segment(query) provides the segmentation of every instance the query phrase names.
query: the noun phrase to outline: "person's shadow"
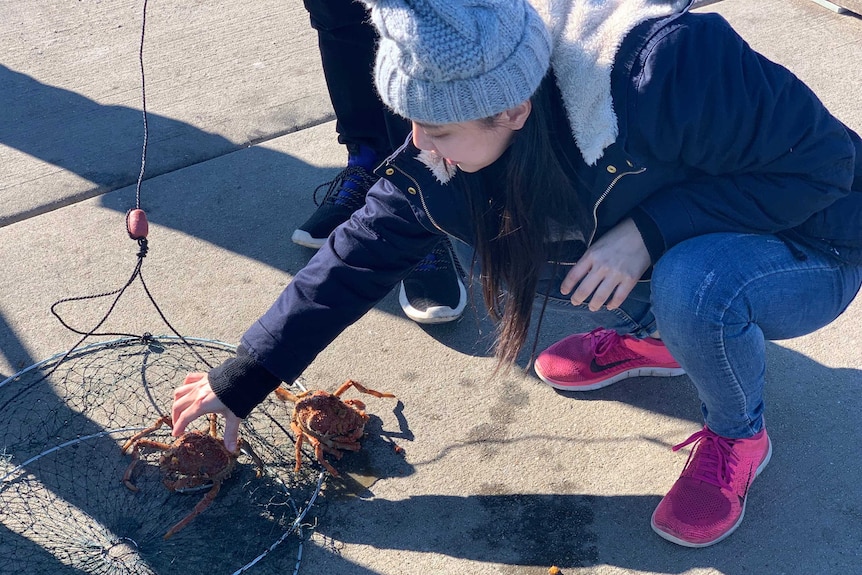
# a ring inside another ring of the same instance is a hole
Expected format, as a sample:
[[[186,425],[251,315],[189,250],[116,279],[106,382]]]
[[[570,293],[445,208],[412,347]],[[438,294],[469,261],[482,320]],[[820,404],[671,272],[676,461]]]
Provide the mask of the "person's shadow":
[[[135,184],[140,172],[143,135],[143,115],[140,109],[114,105],[105,105],[72,91],[42,83],[34,78],[0,64],[0,143],[74,174],[92,183],[93,187],[83,188],[70,196],[65,189],[63,198],[44,198],[37,204],[18,211],[7,207],[0,218],[0,227],[82,200]],[[147,179],[229,153],[243,147],[219,135],[167,117],[148,113],[149,139],[145,175]]]

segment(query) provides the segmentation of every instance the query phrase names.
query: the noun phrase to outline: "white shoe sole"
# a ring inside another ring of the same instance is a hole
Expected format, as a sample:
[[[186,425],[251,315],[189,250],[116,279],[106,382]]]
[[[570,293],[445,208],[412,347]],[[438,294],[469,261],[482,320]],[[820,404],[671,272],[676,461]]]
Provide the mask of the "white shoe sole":
[[[400,283],[399,290],[399,302],[405,314],[412,320],[421,324],[438,324],[454,321],[461,317],[465,309],[466,305],[467,296],[465,287],[459,279],[459,304],[456,308],[452,308],[445,306],[437,306],[431,307],[423,312],[413,307],[407,298],[403,282]]]
[[[298,229],[293,232],[291,239],[295,244],[314,249],[318,249],[326,243],[327,239],[313,238],[308,232]]]
[[[604,380],[590,384],[584,385],[568,385],[554,382],[545,377],[534,364],[534,370],[537,376],[544,382],[553,388],[565,391],[572,391],[576,392],[597,390],[628,378],[652,376],[655,377],[673,377],[686,374],[684,368],[641,367],[628,370]]]

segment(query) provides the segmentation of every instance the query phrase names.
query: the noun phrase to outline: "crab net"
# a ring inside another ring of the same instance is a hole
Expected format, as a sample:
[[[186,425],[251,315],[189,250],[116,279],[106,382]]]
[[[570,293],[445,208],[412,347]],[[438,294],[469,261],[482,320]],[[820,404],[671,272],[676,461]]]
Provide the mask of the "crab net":
[[[143,448],[132,478],[139,491],[133,492],[121,481],[132,459],[120,450],[128,439],[170,412],[173,390],[189,371],[203,371],[235,354],[235,347],[210,340],[149,336],[100,342],[47,360],[26,369],[0,383],[0,564],[4,573],[55,574],[280,573],[298,572],[302,552],[303,530],[314,522],[314,503],[325,475],[311,463],[294,473],[295,442],[289,432],[289,407],[274,398],[266,400],[243,423],[239,434],[265,464],[260,478],[253,460],[243,454],[209,507],[168,540],[165,532],[191,512],[211,487],[172,493],[161,482],[158,448]],[[170,445],[174,440],[165,426],[146,437]],[[208,419],[201,418],[188,428],[208,432]]]

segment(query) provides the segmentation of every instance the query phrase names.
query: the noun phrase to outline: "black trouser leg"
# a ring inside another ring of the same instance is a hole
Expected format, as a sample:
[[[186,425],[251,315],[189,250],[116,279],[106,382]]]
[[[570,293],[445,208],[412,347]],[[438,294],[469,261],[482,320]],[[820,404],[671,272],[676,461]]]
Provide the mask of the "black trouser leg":
[[[364,5],[354,0],[303,0],[310,15],[312,27],[318,32],[318,39],[323,68],[332,106],[336,115],[336,130],[339,135],[339,142],[348,145],[364,145],[373,149],[381,156],[388,155],[394,144],[401,145],[410,125],[390,113],[379,99],[373,81],[373,68],[377,37],[376,31],[370,22]]]

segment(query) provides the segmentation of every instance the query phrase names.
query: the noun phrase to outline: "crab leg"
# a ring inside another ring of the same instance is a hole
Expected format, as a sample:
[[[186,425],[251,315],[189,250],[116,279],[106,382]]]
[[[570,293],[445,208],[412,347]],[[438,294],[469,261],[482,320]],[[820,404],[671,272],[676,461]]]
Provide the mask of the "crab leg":
[[[220,490],[221,482],[220,481],[213,483],[213,488],[204,496],[187,516],[171,528],[163,537],[166,540],[181,530],[198,515],[208,508]]]
[[[291,402],[295,404],[302,398],[309,394],[310,390],[305,391],[299,394],[300,395],[296,395],[281,387],[279,387],[274,390],[276,397],[283,401],[287,401]]]
[[[354,380],[348,379],[335,391],[333,395],[340,397],[345,391],[351,387],[355,387],[358,391],[380,398],[394,398],[395,396],[390,393],[381,392],[365,387]]]
[[[312,441],[312,445],[316,447],[319,443],[321,449],[326,453],[333,455],[336,459],[340,459],[343,454],[339,450],[334,447],[334,443],[330,445],[322,440],[309,435],[309,441]],[[317,441],[316,445],[312,439]]]
[[[309,436],[309,439],[313,445],[315,450],[315,455],[317,459],[324,467],[333,477],[340,477],[340,475],[337,471],[331,464],[327,462],[324,456],[322,445],[315,437]]]
[[[295,457],[295,473],[299,473],[301,466],[301,449],[303,441],[305,437],[304,433],[295,422],[291,422],[291,427],[294,432],[296,436]]]
[[[255,453],[250,444],[241,438],[239,438],[237,447],[238,451],[244,453],[252,459],[257,466],[256,477],[259,478],[263,475],[264,464],[260,457]]]
[[[357,442],[345,442],[333,441],[331,447],[336,450],[341,449],[339,450],[360,451],[362,446]]]
[[[153,425],[139,432],[131,437],[124,445],[121,450],[121,453],[126,454],[128,449],[141,438],[152,433],[165,424],[172,428],[172,422],[170,416],[162,416]]]
[[[295,472],[299,472],[301,468],[301,459],[302,453],[301,448],[304,441],[307,438],[314,448],[316,458],[333,477],[340,477],[339,473],[324,459],[324,450],[325,446],[316,438],[310,435],[306,435],[295,422],[291,422],[291,427],[296,435],[296,441],[295,460],[296,458]],[[338,452],[333,450],[334,454],[339,457],[342,455]]]
[[[131,481],[131,477],[134,469],[139,461],[140,457],[139,451],[136,444],[131,453],[132,460],[126,469],[122,479],[123,484],[130,490],[137,493],[139,490]]]
[[[140,439],[135,443],[131,453],[132,460],[126,470],[123,477],[122,481],[128,489],[134,492],[138,492],[140,490],[131,482],[131,478],[133,471],[140,459],[140,454],[139,449],[141,446],[154,448],[163,451],[170,449],[169,445],[154,440]]]

